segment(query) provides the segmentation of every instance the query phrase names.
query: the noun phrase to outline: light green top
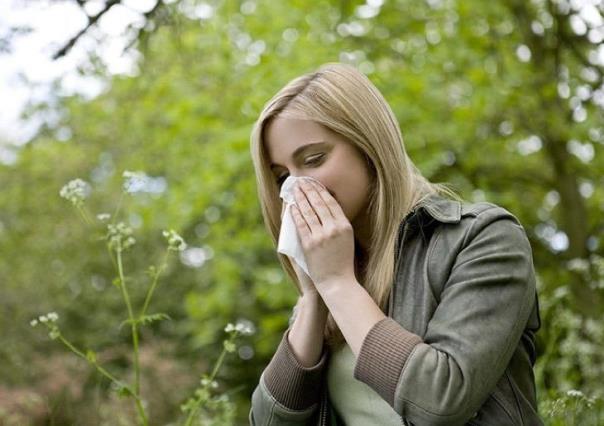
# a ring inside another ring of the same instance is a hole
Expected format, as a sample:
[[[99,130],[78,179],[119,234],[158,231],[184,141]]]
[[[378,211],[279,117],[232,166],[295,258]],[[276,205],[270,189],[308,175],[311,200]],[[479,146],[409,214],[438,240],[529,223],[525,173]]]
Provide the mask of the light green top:
[[[389,425],[402,426],[402,419],[384,399],[366,384],[354,378],[354,370],[356,363],[356,359],[348,344],[344,344],[341,348],[332,353],[327,367],[327,379],[329,398],[332,406],[345,423],[346,426]]]

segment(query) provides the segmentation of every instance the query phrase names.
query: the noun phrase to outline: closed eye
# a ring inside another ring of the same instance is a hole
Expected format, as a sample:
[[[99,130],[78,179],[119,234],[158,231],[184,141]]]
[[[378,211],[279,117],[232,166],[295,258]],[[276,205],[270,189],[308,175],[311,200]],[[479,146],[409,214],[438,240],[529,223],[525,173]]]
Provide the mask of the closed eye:
[[[325,154],[318,154],[318,155],[311,157],[307,157],[309,158],[304,164],[305,166],[310,165],[310,166],[315,165],[321,162],[322,161]],[[278,178],[277,181],[278,186],[281,187],[282,184],[289,174],[285,173]]]

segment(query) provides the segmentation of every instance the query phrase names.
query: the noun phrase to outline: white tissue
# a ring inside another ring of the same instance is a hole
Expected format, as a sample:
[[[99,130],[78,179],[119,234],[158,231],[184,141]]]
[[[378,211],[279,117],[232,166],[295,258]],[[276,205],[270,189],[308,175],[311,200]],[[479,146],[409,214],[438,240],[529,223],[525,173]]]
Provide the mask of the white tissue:
[[[310,276],[295,223],[291,213],[291,205],[295,204],[294,185],[298,179],[307,179],[317,182],[319,186],[324,187],[321,183],[312,177],[304,176],[299,177],[289,176],[282,185],[280,195],[286,205],[286,208],[283,217],[280,231],[277,252],[285,254],[293,258],[306,274]]]

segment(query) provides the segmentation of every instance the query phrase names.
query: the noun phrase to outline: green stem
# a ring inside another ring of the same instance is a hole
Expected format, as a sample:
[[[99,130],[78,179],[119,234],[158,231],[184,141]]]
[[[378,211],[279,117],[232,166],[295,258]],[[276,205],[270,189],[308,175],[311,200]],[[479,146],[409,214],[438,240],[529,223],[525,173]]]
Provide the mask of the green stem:
[[[120,286],[124,300],[126,304],[131,325],[134,353],[135,382],[134,387],[136,395],[140,395],[140,373],[139,358],[138,335],[138,328],[134,316],[123,272],[122,258],[121,253],[121,248],[118,246],[117,253],[117,259],[120,282]],[[147,425],[146,417],[143,417],[143,423]]]
[[[221,354],[211,374],[210,379],[209,377],[210,382],[213,381],[223,361],[227,351],[225,350],[227,349],[223,349]],[[231,341],[234,339],[230,339]]]
[[[119,269],[117,263],[112,254],[111,248],[109,244],[106,244],[106,245],[108,252],[110,258],[113,264],[116,269]]]
[[[80,214],[87,225],[93,225],[94,223],[90,217],[85,209],[80,205],[76,205],[77,208]]]
[[[157,271],[156,271],[153,282],[146,296],[142,310],[140,314],[140,318],[144,316],[146,312],[154,291],[157,284],[158,277],[165,267],[170,251],[168,250],[166,254],[162,263]]]
[[[96,370],[116,385],[125,387],[129,394],[134,397],[138,413],[142,420],[144,425],[148,425],[148,420],[145,413],[140,396],[139,394],[134,392],[130,387],[121,382],[104,368],[94,361],[88,358],[82,351],[78,349],[61,334],[58,337],[61,342],[70,349],[73,353],[82,358],[93,366],[94,366]]]
[[[103,375],[111,381],[118,385],[121,384],[119,380],[106,370],[95,362],[92,362],[83,352],[78,349],[60,334],[58,338],[64,344],[74,353],[85,360],[90,363]],[[130,388],[126,386],[127,389],[132,393]]]
[[[222,364],[227,352],[226,348],[223,348],[218,360],[211,374],[209,380],[209,384],[206,386],[210,386]],[[189,415],[186,420],[185,426],[190,426],[200,408],[201,401],[198,399],[194,408],[190,411]],[[235,332],[229,340],[232,342],[237,336],[238,332]]]
[[[113,223],[114,225],[117,217],[117,215],[121,206],[124,195],[124,194],[123,190],[120,195],[120,198],[117,205],[111,220],[112,225]]]

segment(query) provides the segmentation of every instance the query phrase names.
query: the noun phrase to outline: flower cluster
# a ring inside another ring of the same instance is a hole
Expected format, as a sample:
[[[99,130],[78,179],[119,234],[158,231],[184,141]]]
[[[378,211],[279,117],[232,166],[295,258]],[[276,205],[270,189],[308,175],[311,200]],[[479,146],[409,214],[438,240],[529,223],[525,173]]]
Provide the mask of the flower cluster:
[[[38,319],[33,319],[30,323],[31,326],[34,327],[39,323],[53,323],[57,321],[59,317],[57,313],[55,312],[51,312],[46,315],[42,315],[37,318]]]
[[[168,241],[169,245],[168,249],[176,251],[182,251],[186,249],[187,245],[182,237],[175,232],[175,231],[171,229],[168,231],[163,230],[162,234]]]
[[[586,259],[578,258],[574,258],[568,261],[567,262],[567,267],[571,270],[577,271],[580,272],[588,272],[589,270],[589,263]]]
[[[108,213],[100,213],[102,214],[97,214],[96,218],[102,222],[106,221],[106,220],[110,219],[111,215]]]
[[[91,187],[88,183],[81,179],[77,178],[68,182],[68,183],[61,188],[60,192],[60,196],[70,201],[76,206],[81,206],[86,198],[90,195],[91,191]]]
[[[205,375],[204,375],[202,379],[200,380],[200,384],[204,387],[208,387],[208,386],[214,389],[218,388],[218,382],[214,380],[210,380],[210,378]]]
[[[122,222],[115,225],[111,224],[107,224],[108,232],[105,238],[108,242],[110,248],[118,250],[124,250],[132,246],[136,241],[132,236],[132,228],[126,225]]]
[[[39,316],[38,318],[30,321],[30,325],[33,327],[37,326],[40,323],[46,325],[49,329],[49,334],[50,338],[54,340],[59,337],[60,333],[57,325],[56,324],[59,318],[58,314],[55,312],[51,312],[47,314]]]
[[[227,332],[231,332],[235,331],[244,335],[249,335],[254,334],[255,328],[252,322],[247,320],[239,320],[235,326],[231,323],[228,323],[224,330]]]
[[[557,399],[545,401],[543,408],[543,411],[547,417],[553,419],[562,417],[565,418],[570,414],[577,416],[582,412],[595,408],[596,404],[601,403],[601,399],[596,396],[592,397],[588,396],[581,391],[576,389],[572,389],[560,394]]]

